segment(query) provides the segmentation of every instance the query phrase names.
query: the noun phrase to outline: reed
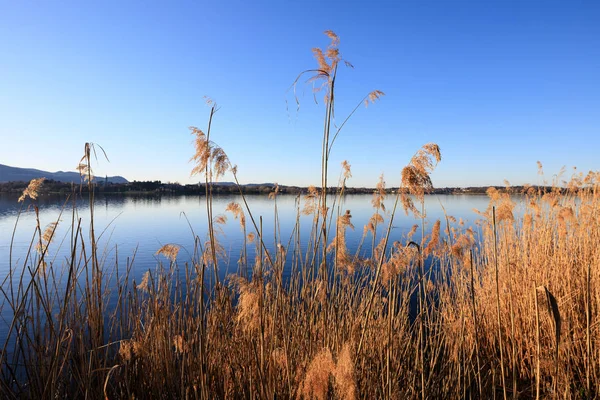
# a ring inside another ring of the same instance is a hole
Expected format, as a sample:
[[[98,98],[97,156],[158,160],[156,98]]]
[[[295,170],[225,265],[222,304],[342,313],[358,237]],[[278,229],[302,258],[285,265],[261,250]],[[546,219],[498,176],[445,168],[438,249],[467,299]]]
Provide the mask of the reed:
[[[69,224],[68,235],[61,241],[56,238],[56,223],[43,230],[39,220],[38,192],[43,188],[43,179],[33,180],[21,198],[21,214],[31,207],[38,219],[26,254],[10,254],[10,268],[0,287],[0,307],[10,315],[0,354],[0,395],[4,398],[177,398],[326,399],[494,398],[498,395],[526,398],[594,398],[600,395],[600,192],[600,173],[578,174],[546,191],[531,187],[519,194],[489,189],[490,204],[474,227],[447,215],[445,230],[439,221],[427,221],[423,198],[432,187],[431,175],[442,154],[437,144],[424,144],[403,170],[389,208],[382,176],[372,199],[374,215],[364,228],[359,250],[351,255],[346,242],[346,230],[354,228],[351,211],[343,208],[344,189],[351,176],[349,163],[342,164],[337,192],[328,185],[330,155],[343,127],[363,103],[378,100],[384,93],[373,90],[338,126],[334,125],[337,66],[344,62],[339,51],[339,38],[328,30],[329,48],[313,50],[319,67],[306,71],[325,93],[325,113],[321,144],[321,186],[297,198],[293,234],[283,238],[277,222],[273,232],[263,232],[262,217],[253,214],[240,186],[240,202],[228,204],[227,211],[239,222],[243,245],[240,255],[227,255],[219,243],[219,228],[228,219],[213,213],[212,184],[229,170],[238,183],[238,171],[214,140],[218,135],[210,130],[217,108],[211,101],[207,133],[195,128],[194,174],[204,175],[208,230],[197,235],[190,224],[194,245],[190,260],[182,263],[179,246],[170,243],[156,249],[157,265],[146,271],[140,283],[131,278],[136,255],[109,264],[103,256],[102,234],[94,223],[93,147],[88,143],[80,166],[89,186],[89,216],[80,216],[73,200],[82,194],[75,189],[65,203],[59,224]],[[391,243],[390,233],[401,209],[415,218],[415,227],[398,242]],[[220,280],[219,266],[223,256],[239,258],[239,272]],[[62,262],[51,256],[63,245],[70,255]],[[271,195],[274,219],[279,222],[276,188]],[[302,214],[313,216],[308,226],[301,226]],[[420,240],[413,237],[420,226],[422,233]],[[256,258],[248,259],[253,245]],[[283,279],[284,268],[292,273]]]

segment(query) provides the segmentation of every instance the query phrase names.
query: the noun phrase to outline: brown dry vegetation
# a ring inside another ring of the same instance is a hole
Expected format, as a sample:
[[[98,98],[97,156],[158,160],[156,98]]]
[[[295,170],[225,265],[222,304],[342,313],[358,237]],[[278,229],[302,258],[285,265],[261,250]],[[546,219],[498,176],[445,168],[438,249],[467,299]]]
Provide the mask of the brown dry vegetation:
[[[334,200],[326,195],[329,152],[340,130],[329,123],[333,115],[336,71],[341,58],[336,34],[326,32],[333,42],[326,51],[314,50],[320,68],[309,72],[325,92],[326,119],[322,145],[322,184],[301,200],[293,238],[282,238],[275,232],[263,232],[241,193],[242,204],[230,204],[227,209],[240,225],[245,247],[239,257],[240,273],[221,282],[215,269],[224,253],[219,243],[219,225],[227,222],[225,216],[213,215],[210,189],[205,202],[210,229],[205,240],[196,235],[192,263],[178,264],[178,246],[166,245],[156,251],[165,260],[137,283],[130,280],[131,265],[104,265],[94,234],[93,189],[90,193],[90,232],[83,232],[76,210],[64,211],[63,220],[71,212],[70,256],[62,265],[45,258],[57,225],[36,229],[29,254],[22,265],[13,265],[2,286],[2,306],[13,314],[1,354],[0,389],[3,398],[198,398],[393,399],[416,398],[594,398],[600,394],[600,194],[600,174],[575,175],[564,194],[558,186],[550,194],[532,189],[512,195],[489,190],[490,205],[476,226],[469,227],[449,216],[439,222],[431,221],[431,234],[413,239],[414,229],[401,242],[389,243],[389,233],[399,205],[415,215],[422,228],[426,224],[422,198],[432,186],[430,174],[441,157],[439,146],[430,143],[418,151],[402,172],[402,190],[390,199],[382,178],[371,202],[375,210],[359,247],[370,247],[370,260],[350,253],[345,244],[345,229],[352,229],[351,213],[339,207],[351,168],[345,163]],[[196,138],[195,172],[205,176],[207,187],[227,169],[237,173],[222,149],[210,140],[210,122],[207,135],[193,127]],[[300,213],[313,215],[309,243],[300,247]],[[36,195],[40,182],[34,181],[20,200],[33,206],[37,216]],[[86,144],[81,170],[91,177],[92,146]],[[375,90],[359,102],[379,99],[384,94]],[[248,261],[246,248],[256,246],[257,258]],[[291,268],[291,278],[282,279],[283,268]],[[277,192],[271,195],[277,216]],[[216,106],[211,102],[211,121]]]

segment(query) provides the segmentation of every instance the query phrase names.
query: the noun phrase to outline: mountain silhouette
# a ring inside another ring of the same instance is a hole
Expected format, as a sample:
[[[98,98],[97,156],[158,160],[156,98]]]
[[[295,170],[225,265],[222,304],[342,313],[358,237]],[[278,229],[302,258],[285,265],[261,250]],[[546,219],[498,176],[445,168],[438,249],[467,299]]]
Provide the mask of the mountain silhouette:
[[[79,172],[66,172],[62,171],[52,172],[44,171],[36,169],[13,167],[0,164],[0,183],[7,182],[16,182],[20,181],[27,182],[34,179],[43,177],[50,180],[71,183],[69,182],[80,183],[81,179]],[[106,181],[114,183],[128,183],[128,180],[121,176],[105,177],[96,176],[96,180],[103,182]]]

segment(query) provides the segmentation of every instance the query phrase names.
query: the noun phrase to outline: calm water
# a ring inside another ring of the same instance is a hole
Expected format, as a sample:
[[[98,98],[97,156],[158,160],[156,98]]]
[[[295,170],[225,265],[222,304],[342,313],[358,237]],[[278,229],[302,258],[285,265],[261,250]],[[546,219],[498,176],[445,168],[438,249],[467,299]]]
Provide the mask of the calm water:
[[[121,266],[135,255],[133,266],[134,277],[140,277],[146,270],[155,268],[159,259],[154,253],[163,245],[171,242],[182,247],[177,262],[181,264],[190,260],[194,247],[194,232],[204,242],[207,231],[207,221],[204,197],[190,196],[166,197],[112,196],[96,198],[94,223],[99,245],[106,265],[113,265],[118,260]],[[21,207],[14,196],[0,196],[0,280],[5,278],[11,264],[15,268],[22,268],[35,231],[36,222],[34,210]],[[89,206],[86,200],[77,201],[77,214],[73,213],[72,203],[65,205],[65,198],[39,198],[40,220],[42,228],[53,222],[59,221],[53,241],[49,248],[47,259],[54,261],[55,268],[61,265],[68,256],[71,237],[71,220],[80,218],[84,233],[88,233],[89,215]],[[427,222],[429,227],[439,218],[444,219],[442,204],[448,215],[463,219],[467,225],[472,225],[478,217],[473,208],[484,210],[488,204],[488,196],[462,195],[437,195],[426,197]],[[227,222],[218,238],[231,257],[220,265],[220,276],[237,271],[237,262],[243,241],[243,236],[238,221],[224,209],[229,202],[241,202],[240,196],[219,196],[214,199],[214,215],[223,214],[227,216]],[[355,250],[362,236],[363,228],[373,213],[370,195],[348,195],[343,201],[342,210],[350,210],[355,230],[347,231],[347,245],[350,251]],[[273,247],[274,217],[274,201],[260,195],[246,196],[257,223],[262,216],[266,246]],[[278,196],[277,203],[280,225],[281,242],[286,246],[292,234],[297,213],[295,196]],[[417,221],[411,216],[407,216],[400,210],[395,217],[391,240],[399,240]],[[305,247],[310,232],[312,217],[301,216],[301,237]],[[393,205],[393,200],[390,196],[385,204],[390,210]],[[254,231],[248,217],[248,232]],[[12,238],[12,258],[9,256]]]
[[[194,250],[194,235],[198,236],[203,243],[206,239],[207,221],[204,197],[190,196],[167,197],[113,196],[96,198],[94,224],[102,263],[109,272],[118,261],[121,271],[130,263],[132,276],[138,283],[147,270],[153,271],[164,257],[154,255],[162,245],[170,243],[181,246],[177,262],[180,267],[190,261]],[[31,267],[32,263],[28,251],[35,248],[35,212],[17,202],[17,196],[0,196],[0,280],[3,290],[8,290],[7,276],[11,267],[17,276],[25,266]],[[72,232],[72,220],[80,221],[84,239],[89,244],[89,203],[85,200],[77,200],[75,213],[72,203],[65,204],[65,198],[45,197],[37,201],[42,229],[51,223],[58,221],[53,242],[49,246],[46,257],[47,262],[52,264],[59,283],[66,279],[61,274],[70,256],[69,251]],[[474,225],[479,216],[472,209],[485,210],[488,204],[488,196],[466,196],[438,195],[426,197],[426,232],[436,220],[444,218],[443,207],[449,215],[463,219],[467,226]],[[230,257],[219,264],[219,274],[222,280],[228,273],[235,273],[238,269],[237,263],[243,243],[243,235],[237,220],[224,210],[229,202],[243,202],[239,196],[219,196],[214,199],[214,215],[225,214],[228,220],[218,238]],[[342,212],[350,209],[355,230],[347,230],[347,245],[351,253],[355,251],[361,239],[364,227],[373,213],[370,195],[351,195],[346,197],[341,205]],[[261,216],[265,243],[271,251],[274,247],[274,201],[265,196],[247,196],[249,205],[258,224]],[[281,242],[289,251],[288,242],[292,236],[297,214],[296,196],[277,197],[277,205]],[[395,218],[390,241],[400,240],[417,221],[411,216],[406,216],[400,209]],[[0,340],[5,339],[12,317],[9,307],[1,307],[5,300],[0,294]],[[305,251],[312,224],[312,216],[301,216],[301,248]],[[254,245],[248,245],[248,260],[254,260]],[[389,197],[385,204],[388,209],[393,207],[393,198]],[[248,216],[247,221],[248,233],[254,230]],[[380,228],[379,236],[383,235],[385,228]],[[300,209],[305,205],[301,199]],[[289,274],[289,267],[284,276]]]

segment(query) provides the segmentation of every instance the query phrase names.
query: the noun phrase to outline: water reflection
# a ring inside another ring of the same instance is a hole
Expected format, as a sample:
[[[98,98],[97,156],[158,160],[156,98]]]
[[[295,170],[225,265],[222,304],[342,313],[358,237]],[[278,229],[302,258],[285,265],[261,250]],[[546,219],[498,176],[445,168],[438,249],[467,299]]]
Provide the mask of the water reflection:
[[[207,230],[205,198],[196,196],[117,196],[98,196],[95,200],[95,225],[100,247],[105,253],[104,260],[110,264],[115,262],[114,257],[116,250],[123,256],[131,256],[136,252],[135,271],[144,271],[155,266],[158,259],[153,255],[165,243],[175,243],[182,247],[179,262],[189,261],[194,248],[194,233],[204,240]],[[35,230],[36,222],[34,210],[17,202],[17,197],[2,195],[0,199],[0,278],[6,275],[9,263],[9,249],[14,229],[13,250],[13,263],[24,258]],[[64,197],[52,197],[44,196],[37,200],[42,228],[52,222],[59,222],[54,241],[49,250],[49,254],[59,260],[64,260],[68,255],[68,238],[72,230],[72,225],[81,219],[82,232],[87,232],[89,221],[89,203],[87,199],[75,199],[66,201]],[[476,209],[484,210],[488,203],[487,196],[459,195],[426,196],[426,230],[438,219],[444,219],[444,208],[448,215],[463,219],[467,225],[473,225],[478,216],[471,210]],[[218,238],[232,258],[221,265],[223,272],[236,270],[236,262],[241,250],[243,239],[239,224],[225,209],[229,202],[242,202],[239,196],[230,195],[214,197],[214,215],[226,214],[228,221]],[[347,195],[339,206],[342,211],[351,210],[352,222],[356,228],[347,232],[347,245],[351,252],[356,249],[363,233],[363,227],[374,212],[368,195]],[[296,196],[277,197],[278,220],[278,233],[285,245],[292,235],[299,208],[303,208],[303,203],[296,204]],[[262,228],[266,239],[274,237],[274,202],[263,195],[246,196],[256,222],[262,217]],[[396,216],[390,240],[399,240],[418,220],[399,211]],[[300,215],[302,245],[306,246],[312,222],[312,216]],[[392,206],[392,199],[388,197],[387,206],[389,210]],[[273,238],[266,243],[270,248],[274,247]],[[248,217],[248,231],[254,231]],[[14,224],[21,209],[18,224]]]

